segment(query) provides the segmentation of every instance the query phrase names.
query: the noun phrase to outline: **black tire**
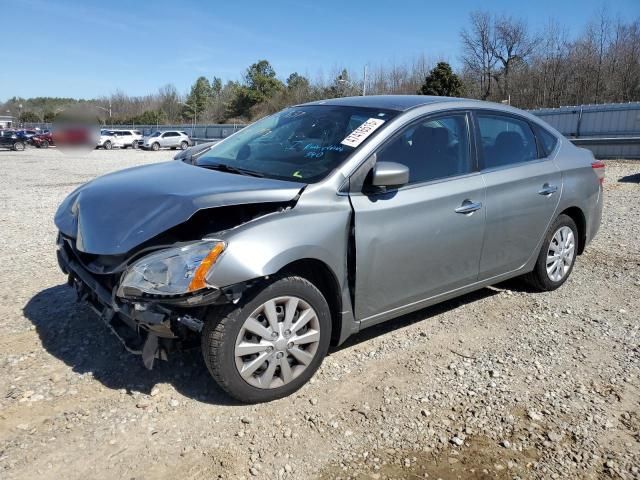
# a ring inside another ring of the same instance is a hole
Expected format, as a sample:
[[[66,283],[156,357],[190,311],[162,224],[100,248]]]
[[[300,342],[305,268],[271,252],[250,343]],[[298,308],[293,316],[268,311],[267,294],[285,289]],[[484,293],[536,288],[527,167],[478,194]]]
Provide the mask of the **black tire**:
[[[135,141],[131,144],[131,148],[133,149],[137,149],[138,145],[137,141]]]
[[[301,388],[313,375],[321,364],[328,350],[331,336],[331,313],[326,300],[320,291],[309,280],[296,276],[284,276],[276,279],[266,287],[254,289],[243,296],[238,304],[211,311],[203,329],[201,340],[204,360],[210,373],[221,388],[237,400],[247,403],[257,403],[270,401],[287,396]],[[304,371],[288,383],[276,388],[264,389],[250,385],[241,376],[235,364],[235,345],[237,337],[246,319],[261,305],[270,299],[282,296],[295,296],[304,300],[315,310],[320,326],[320,338],[318,348],[313,359]]]
[[[105,141],[103,145],[104,149],[109,150],[113,149],[112,148],[112,142],[108,140],[106,141]]]
[[[154,151],[158,151],[160,148],[160,146],[158,142],[156,142],[152,144],[151,149]]]
[[[579,242],[580,240],[577,227],[573,219],[567,215],[561,214],[550,227],[546,235],[540,251],[533,271],[523,276],[523,279],[533,288],[538,291],[552,291],[564,284],[571,274],[577,258],[577,253],[580,247]],[[568,227],[572,230],[575,241],[573,259],[566,274],[558,281],[552,280],[547,273],[547,257],[554,234],[562,227]]]
[[[189,145],[187,141],[182,141],[180,145],[180,149],[182,150],[186,150],[187,149]]]
[[[45,148],[45,149],[49,147],[49,142],[46,140],[45,140],[41,142],[40,146],[41,148]]]
[[[25,146],[24,142],[18,141],[13,144],[13,150],[18,151],[23,151],[25,150]]]

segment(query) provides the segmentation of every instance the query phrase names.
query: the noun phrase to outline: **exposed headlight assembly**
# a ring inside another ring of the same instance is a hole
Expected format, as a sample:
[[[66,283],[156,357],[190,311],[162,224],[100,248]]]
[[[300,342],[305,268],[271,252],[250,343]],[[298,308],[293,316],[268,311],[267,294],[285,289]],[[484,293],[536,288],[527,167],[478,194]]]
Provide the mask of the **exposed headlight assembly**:
[[[179,295],[198,291],[207,287],[206,276],[226,246],[224,242],[217,240],[204,240],[199,242],[180,247],[166,249],[143,257],[130,266],[125,273],[118,292],[119,296],[147,294],[158,295]]]

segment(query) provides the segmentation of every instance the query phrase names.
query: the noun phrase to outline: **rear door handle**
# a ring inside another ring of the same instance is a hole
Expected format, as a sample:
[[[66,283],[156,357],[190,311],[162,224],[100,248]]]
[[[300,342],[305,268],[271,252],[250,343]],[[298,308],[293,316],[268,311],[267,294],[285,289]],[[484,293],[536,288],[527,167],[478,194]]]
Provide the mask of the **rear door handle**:
[[[558,190],[558,187],[554,185],[550,185],[547,183],[545,183],[542,188],[542,189],[537,192],[541,195],[548,196],[553,194],[554,193]]]
[[[478,210],[482,207],[482,203],[478,202],[473,202],[467,199],[463,202],[461,206],[455,209],[455,212],[461,214],[470,214]]]

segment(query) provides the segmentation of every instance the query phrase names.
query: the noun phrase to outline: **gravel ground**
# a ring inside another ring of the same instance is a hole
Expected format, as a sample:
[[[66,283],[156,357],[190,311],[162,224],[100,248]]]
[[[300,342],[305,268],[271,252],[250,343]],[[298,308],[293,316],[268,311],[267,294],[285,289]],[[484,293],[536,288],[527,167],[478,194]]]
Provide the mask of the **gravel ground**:
[[[77,304],[55,262],[53,213],[68,191],[97,175],[130,166],[169,159],[173,152],[110,151],[64,154],[58,151],[30,149],[22,153],[0,151],[0,227],[0,332],[0,478],[138,478],[443,478],[640,478],[640,344],[638,311],[640,306],[640,162],[608,161],[604,219],[599,235],[579,259],[571,278],[561,289],[550,293],[530,293],[517,281],[488,288],[362,332],[340,348],[333,349],[311,384],[289,398],[258,406],[236,405],[218,389],[208,375],[198,351],[177,355],[148,373],[139,358],[127,354],[87,307]]]

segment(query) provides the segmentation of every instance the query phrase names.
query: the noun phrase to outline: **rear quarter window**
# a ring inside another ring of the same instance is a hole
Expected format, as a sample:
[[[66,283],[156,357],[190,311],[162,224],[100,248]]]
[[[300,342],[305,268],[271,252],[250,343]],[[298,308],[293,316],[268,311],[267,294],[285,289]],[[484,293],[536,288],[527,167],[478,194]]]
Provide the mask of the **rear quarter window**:
[[[535,133],[542,148],[544,157],[548,157],[552,153],[556,146],[558,142],[557,137],[542,127],[536,124],[534,127]]]

